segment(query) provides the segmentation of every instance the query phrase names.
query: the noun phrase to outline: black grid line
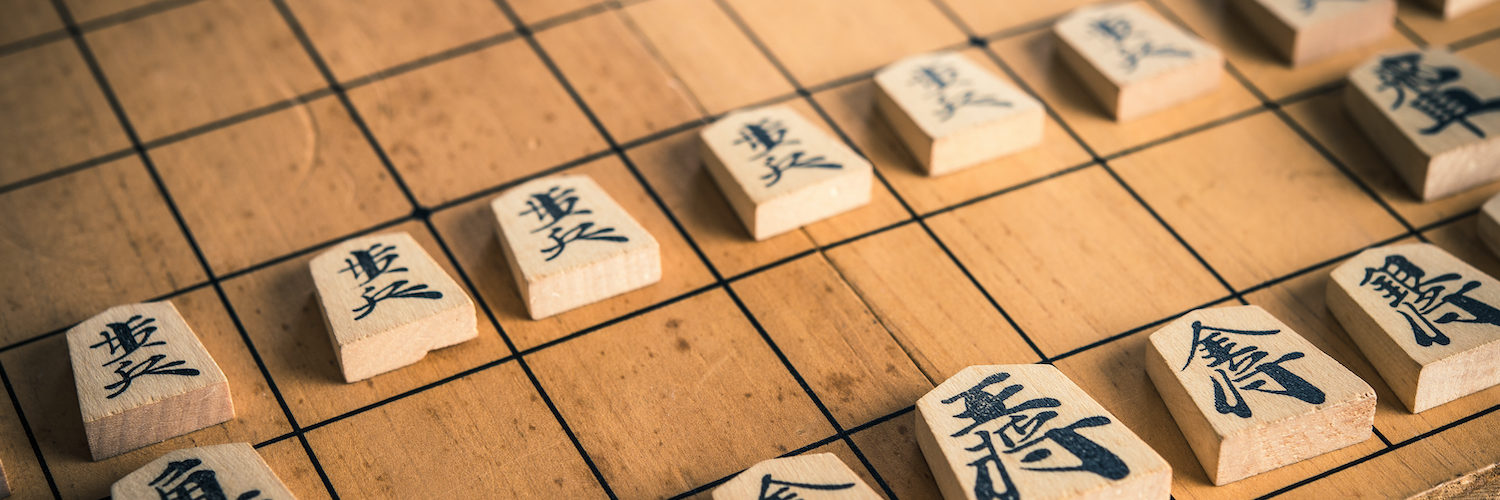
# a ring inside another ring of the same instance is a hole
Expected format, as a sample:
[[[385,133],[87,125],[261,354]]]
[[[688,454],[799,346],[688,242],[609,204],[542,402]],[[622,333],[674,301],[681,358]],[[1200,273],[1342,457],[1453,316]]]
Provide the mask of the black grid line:
[[[60,492],[50,470],[46,465],[43,453],[21,405],[15,390],[4,367],[0,364],[0,379],[9,395],[20,423],[38,462],[48,486],[51,492],[55,498],[61,498]]]
[[[93,77],[156,187],[163,201],[193,252],[223,306],[229,315],[248,351],[294,432],[299,431],[299,426],[258,351],[238,317],[205,255],[188,226],[129,118],[87,42],[63,0],[53,0],[53,5],[68,30],[75,45]],[[311,463],[333,498],[337,497],[317,457],[306,440],[299,434],[299,439]],[[49,471],[44,459],[39,456],[39,462],[44,471]],[[49,485],[56,491],[56,484],[48,473]]]
[[[498,365],[503,364],[513,359],[518,360],[521,353],[514,353],[514,348],[511,348],[516,357],[507,356],[458,373],[445,378],[425,385],[368,405],[342,415],[331,418],[319,423],[315,423],[300,431],[295,431],[269,440],[258,445],[263,446],[293,437],[297,437],[301,440],[306,447],[306,441],[301,434],[307,430],[327,425],[339,419],[346,418],[351,415],[371,409],[432,388],[443,384],[449,381],[458,379],[471,374]],[[317,245],[311,248],[294,252],[294,255],[275,258],[268,262],[260,264],[216,278],[210,273],[210,281],[193,285],[167,294],[163,297],[169,297],[210,286],[213,286],[219,294],[226,308],[230,306],[221,289],[219,282],[230,277],[231,274],[236,276],[246,274],[273,264],[285,261],[298,255],[304,255],[319,248],[331,245],[336,243],[341,240],[336,240]],[[784,263],[800,258],[805,257],[816,251],[821,251],[821,249],[814,249],[802,252],[759,267],[737,276],[726,279],[719,278],[723,283],[706,286],[697,290],[693,290],[676,298],[668,299],[660,303],[648,306],[639,311],[624,315],[632,317],[644,313],[648,308],[652,310],[683,299],[689,296],[704,292],[723,285],[728,290],[728,283],[746,276],[779,266]],[[461,267],[457,265],[457,261],[448,250],[445,243],[442,242],[441,237],[427,220],[424,213],[419,210],[415,210],[413,215],[387,222],[368,229],[355,232],[358,234],[378,230],[382,227],[385,227],[410,220],[416,219],[420,219],[427,223],[428,228],[438,239],[440,244],[443,245],[445,253],[462,275],[463,271]],[[864,424],[839,431],[833,436],[814,442],[816,446],[812,446],[805,448],[808,450],[835,440],[844,439],[856,432],[863,430],[880,422],[893,418],[910,410],[909,406],[908,408]],[[1467,212],[1446,218],[1419,228],[1410,229],[1409,234],[1400,235],[1387,241],[1392,241],[1409,236],[1420,236],[1421,231],[1426,231],[1443,225],[1448,224],[1473,215],[1476,211],[1472,210]],[[1023,185],[1007,187],[998,192],[983,196],[987,197],[991,197],[1038,183],[1074,171],[1091,166],[1094,162],[1093,161],[1068,169],[1062,172],[1057,172],[1029,181],[1022,182]],[[1253,286],[1242,291],[1241,293],[1247,294],[1255,290],[1263,289],[1292,278],[1296,275],[1304,274],[1320,267],[1347,257],[1347,255],[1345,255],[1316,266],[1301,270],[1290,275],[1281,277]],[[1493,407],[1489,409],[1482,411],[1428,432],[1421,436],[1398,443],[1392,446],[1398,447],[1403,446],[1420,438],[1428,436],[1455,426],[1494,411],[1497,407]],[[913,213],[913,219],[901,221],[891,225],[873,230],[829,245],[823,248],[830,248],[834,246],[844,244],[913,222],[920,222],[920,217],[916,217]],[[868,77],[869,71],[853,76],[839,79],[816,86],[821,89],[832,88]],[[1305,480],[1301,483],[1287,487],[1282,493],[1289,491],[1293,488],[1339,471],[1359,464],[1354,462],[1342,466],[1335,470],[1326,471],[1318,476]],[[0,347],[1,352],[33,342],[41,338],[66,330],[66,328],[54,332],[16,342],[4,347]],[[128,156],[132,153],[137,153],[147,158],[144,145],[136,141],[132,150],[127,150],[116,153],[121,157]],[[1172,318],[1168,318],[1133,330],[1124,334],[1115,336],[1107,340],[1112,340],[1125,337],[1130,334],[1145,330],[1154,324],[1159,324]],[[613,145],[610,152],[594,153],[595,157],[601,157],[613,153],[625,157],[622,150],[626,148],[617,145]],[[800,89],[796,95],[782,96],[775,100],[785,100],[794,98],[798,96],[810,99],[811,92],[806,89]],[[33,437],[32,445],[45,474],[46,472],[50,479],[50,472],[46,467],[45,461],[42,460],[40,451]],[[9,381],[7,377],[5,380],[7,389],[11,391],[12,403],[16,408],[19,413],[22,409],[13,389],[9,385]],[[1097,343],[1054,358],[1054,359],[1060,359],[1079,352],[1102,345],[1108,341]],[[591,327],[593,331],[604,328],[608,326],[628,318],[622,317],[607,321],[608,324],[602,324]],[[673,133],[689,130],[698,123],[700,123],[704,120],[698,120],[689,122]],[[239,324],[238,319],[234,317],[236,325],[240,332],[244,340],[248,343],[250,339],[246,335],[243,326]],[[471,293],[477,296],[478,294],[472,283],[468,279],[466,275],[463,275],[465,281],[469,288]],[[275,393],[274,383],[271,379],[269,373],[265,373],[263,363],[262,366],[263,374]],[[98,82],[102,87],[108,84],[103,78],[102,72],[97,72],[97,77]],[[626,144],[630,147],[637,146],[651,142],[638,140]],[[921,217],[929,216],[941,212],[945,212],[957,207],[947,207]],[[1284,105],[1287,101],[1299,96],[1290,96],[1279,101],[1267,101],[1272,103],[1279,102]],[[322,475],[321,467],[318,468],[320,475],[324,478],[325,486],[329,487],[332,494],[332,486],[327,484],[326,475]],[[1007,67],[1002,67],[1007,70],[1018,83],[1023,82]],[[824,119],[837,129],[837,125],[824,114]],[[526,354],[532,353],[540,350],[539,345],[537,348],[527,349]],[[163,197],[167,195],[158,178],[158,185],[162,191]],[[53,488],[55,496],[56,494],[56,486],[54,482],[49,481],[49,486]],[[493,312],[486,311],[491,317],[492,322],[495,322],[498,330],[498,322],[494,321]],[[644,179],[637,174],[637,178],[650,190]],[[449,208],[457,204],[453,202],[439,208]],[[6,377],[2,366],[0,367],[0,378]],[[489,188],[488,191],[493,192],[500,190],[500,186],[493,188]],[[1231,298],[1229,296],[1211,303],[1222,302]],[[311,449],[308,447],[307,451],[312,459],[316,460],[312,455]],[[481,300],[482,307],[488,309],[488,304]],[[1372,458],[1382,453],[1377,453],[1358,462]],[[847,137],[839,130],[840,135],[848,142]],[[899,200],[899,195],[887,185],[887,188],[891,190],[893,194],[897,195]],[[1378,246],[1386,242],[1378,242],[1370,246]],[[118,112],[119,117],[124,120],[123,112]],[[255,353],[253,346],[249,346],[253,356]],[[661,134],[658,138],[665,137],[672,134]],[[513,181],[505,184],[512,185],[520,181]],[[1025,33],[1025,29],[1014,33],[1013,34]],[[186,234],[186,226],[181,224],[182,229]],[[972,203],[978,200],[970,200],[962,203]],[[558,345],[561,342],[553,342],[548,345]],[[258,364],[262,363],[256,354],[256,360]],[[590,15],[597,12],[598,10],[586,13]],[[868,462],[867,465],[874,474],[874,467],[869,467]],[[332,92],[328,89],[325,89],[320,92]],[[473,196],[467,199],[477,199],[478,196]],[[669,218],[673,218],[675,223],[675,219],[668,211]],[[575,165],[583,162],[569,162]],[[665,205],[661,204],[662,209],[666,211]],[[1338,86],[1332,86],[1332,90],[1336,90]],[[559,168],[569,165],[565,163],[563,166],[553,168]],[[720,483],[725,479],[721,479],[715,483]],[[285,403],[282,402],[283,409],[285,410]],[[813,102],[813,106],[817,106],[817,102]],[[378,144],[371,144],[378,148]],[[505,331],[500,330],[503,336]],[[560,71],[557,76],[561,78]],[[79,48],[84,51],[84,46]],[[5,191],[1,187],[0,192]],[[166,201],[170,204],[170,198]],[[679,230],[683,230],[679,224]],[[230,309],[231,315],[233,315],[232,309]],[[175,206],[173,206],[174,213],[175,215]],[[409,68],[408,71],[416,68]],[[1314,92],[1320,89],[1313,89]],[[289,411],[288,418],[291,418]],[[191,235],[186,236],[191,239]],[[749,311],[744,311],[748,315]],[[556,415],[555,408],[553,413]],[[94,69],[97,71],[97,65]],[[179,215],[179,224],[181,220]],[[696,245],[693,245],[696,251]],[[201,251],[199,254],[201,260]],[[207,266],[205,261],[203,265]],[[652,194],[655,195],[653,190]],[[1380,437],[1384,440],[1383,436]]]
[[[1410,27],[1398,16],[1394,19],[1394,27],[1396,31],[1420,48],[1426,48],[1429,44],[1426,40]]]
[[[95,31],[195,3],[202,0],[157,0],[155,1],[77,24],[77,28],[85,33]],[[26,50],[53,42],[67,39],[71,36],[69,28],[65,25],[64,27],[0,45],[0,57]]]

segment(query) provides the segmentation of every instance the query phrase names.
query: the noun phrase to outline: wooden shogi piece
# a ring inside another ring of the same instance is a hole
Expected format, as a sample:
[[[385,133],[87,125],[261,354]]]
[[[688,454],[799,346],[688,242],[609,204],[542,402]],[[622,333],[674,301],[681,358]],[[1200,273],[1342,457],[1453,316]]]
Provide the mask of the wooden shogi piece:
[[[9,483],[9,477],[4,469],[3,464],[0,464],[0,498],[9,497],[12,493],[12,489]]]
[[[757,463],[717,488],[712,493],[712,500],[754,500],[784,498],[794,498],[806,500],[882,500],[880,496],[836,456],[830,453],[818,453],[766,460]]]
[[[754,240],[762,240],[867,204],[871,196],[873,174],[871,165],[856,153],[785,105],[733,111],[700,132],[702,159],[706,168]]]
[[[1500,178],[1500,80],[1480,67],[1446,50],[1431,49],[1380,54],[1351,71],[1345,97],[1346,106],[1355,121],[1387,159],[1419,199],[1427,201],[1445,197]]]
[[[877,88],[877,107],[930,177],[945,174],[1036,146],[1042,141],[1045,111],[1036,100],[955,52],[938,52],[905,58],[878,71],[874,78]]]
[[[1500,303],[1500,282],[1431,244],[1415,243],[1374,248],[1361,253],[1333,269],[1327,290],[1327,305],[1351,338],[1405,406],[1414,414],[1500,383]]]
[[[1451,19],[1462,15],[1494,2],[1494,0],[1423,0],[1428,6],[1438,11],[1444,19]]]
[[[1234,0],[1234,5],[1276,51],[1294,67],[1318,60],[1352,49],[1378,42],[1393,32],[1396,7],[1396,0]]]
[[[1500,194],[1496,194],[1482,205],[1476,221],[1477,226],[1476,235],[1495,255],[1500,256]]]
[[[115,306],[75,326],[65,334],[87,441],[94,461],[100,460],[233,419],[235,412],[228,380],[171,301]]]
[[[1170,496],[1171,468],[1165,460],[1054,366],[1033,364],[972,366],[960,371],[917,401],[917,441],[945,499],[1033,498],[1048,499],[1166,499]]]
[[[1145,356],[1146,371],[1213,484],[1222,485],[1358,443],[1371,437],[1376,400],[1372,387],[1257,305],[1194,310],[1156,331],[1149,338]]]
[[[395,232],[347,240],[315,257],[309,264],[319,302],[341,372],[346,382],[354,382],[416,363],[430,351],[464,342],[477,336],[477,318],[471,298],[407,232]]]
[[[501,248],[532,319],[540,319],[660,282],[662,272],[659,245],[652,235],[587,175],[560,175],[533,180],[511,189],[492,201],[491,206],[496,218]]]
[[[295,497],[253,447],[247,443],[232,443],[174,450],[163,455],[125,476],[113,484],[110,493],[113,500],[157,500],[165,498],[230,498],[289,500]]]
[[[1112,4],[1079,8],[1058,21],[1052,29],[1060,58],[1078,77],[1091,95],[1118,121],[1131,120],[1207,93],[1218,86],[1224,57],[1216,47],[1133,4]]]

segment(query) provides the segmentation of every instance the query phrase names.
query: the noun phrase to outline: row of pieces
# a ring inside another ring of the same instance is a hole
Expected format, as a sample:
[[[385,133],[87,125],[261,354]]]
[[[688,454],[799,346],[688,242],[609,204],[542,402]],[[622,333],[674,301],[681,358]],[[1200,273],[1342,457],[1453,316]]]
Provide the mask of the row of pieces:
[[[1257,305],[1195,310],[1151,333],[1144,355],[1145,370],[1210,479],[1219,486],[1362,442],[1372,436],[1377,395],[1370,385]],[[1118,498],[1166,499],[1170,496],[1171,468],[1162,457],[1056,368],[1048,365],[969,366],[916,401],[917,441],[945,498],[974,500],[1000,498]],[[1332,270],[1327,289],[1327,305],[1361,351],[1407,408],[1416,413],[1500,383],[1500,308],[1500,283],[1431,244],[1405,244],[1367,250]],[[875,499],[879,497],[834,456],[825,454],[772,460],[755,465],[714,492],[715,499],[812,498]]]

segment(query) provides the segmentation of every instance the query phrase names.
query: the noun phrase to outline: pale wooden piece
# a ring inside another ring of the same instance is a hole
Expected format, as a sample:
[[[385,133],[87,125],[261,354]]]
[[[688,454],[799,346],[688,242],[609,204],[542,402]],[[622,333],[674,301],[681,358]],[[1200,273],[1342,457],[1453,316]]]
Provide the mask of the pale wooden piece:
[[[1376,396],[1371,386],[1257,305],[1194,310],[1150,335],[1145,355],[1146,370],[1178,426],[1213,483],[1223,485],[1364,441],[1372,435]],[[1222,346],[1226,351],[1215,357],[1210,347]],[[1273,374],[1285,370],[1281,378]]]
[[[513,188],[492,201],[491,206],[498,224],[498,234],[507,262],[531,317],[540,319],[656,283],[661,279],[660,246],[652,235],[587,175],[565,175],[537,179]],[[612,239],[576,239],[554,250],[557,240],[566,240],[571,235],[596,235]]]
[[[66,338],[85,432],[93,460],[100,460],[233,419],[235,412],[227,378],[172,303],[166,301],[115,306],[68,330]],[[125,374],[133,374],[128,383]]]
[[[1439,11],[1444,19],[1451,19],[1462,15],[1489,4],[1495,0],[1423,0],[1428,6]]]
[[[882,498],[835,455],[827,452],[766,460],[752,466],[714,490],[712,494],[712,500],[758,500],[776,498],[795,498],[803,500],[878,500]]]
[[[309,264],[318,299],[341,372],[346,382],[354,382],[416,363],[430,351],[464,342],[477,336],[477,319],[473,302],[465,292],[408,233],[396,232],[347,240],[317,256]],[[384,270],[366,282],[370,275],[359,265],[362,260]],[[377,300],[371,309],[367,298],[389,297],[388,292],[395,292],[398,296]],[[414,294],[440,294],[440,297],[400,296]]]
[[[1500,193],[1485,202],[1481,207],[1476,222],[1477,226],[1476,235],[1495,255],[1500,256]]]
[[[906,58],[885,67],[875,74],[878,108],[929,176],[945,174],[1036,146],[1042,141],[1045,111],[1036,100],[955,52],[937,52]]]
[[[864,205],[869,202],[872,188],[872,167],[867,161],[824,131],[817,128],[788,106],[778,105],[732,112],[700,132],[702,159],[706,168],[754,240],[762,240]],[[837,166],[828,168],[786,167],[800,164]],[[760,139],[780,141],[769,148]]]
[[[111,488],[111,497],[116,500],[158,500],[166,497],[163,493],[191,491],[197,487],[199,495],[217,490],[223,493],[222,498],[244,498],[286,500],[295,499],[295,495],[289,490],[254,448],[249,443],[232,443],[174,450],[163,455],[118,480]]]
[[[980,462],[994,487],[985,493],[1018,495],[1028,499],[1166,499],[1170,496],[1171,468],[1165,460],[1054,366],[1036,365],[984,365],[965,368],[919,399],[916,405],[918,443],[945,499],[997,498],[975,494],[985,486],[977,480]],[[1063,429],[1073,425],[1078,435],[1110,451],[1118,460],[1109,477],[1088,470],[1060,471],[1036,471],[1027,468],[1070,468],[1102,457],[1077,457],[1051,440],[1047,432]],[[1008,454],[1000,430],[1018,416],[1024,419],[1015,423],[1035,432],[1028,440],[1014,430],[1002,431],[1019,445],[1040,437],[1038,443]],[[1022,404],[1041,398],[1054,398],[1058,406],[1024,409]],[[1035,456],[1038,449],[1047,449],[1051,454],[1031,463],[1022,463],[1023,458]],[[996,450],[1000,461],[981,461],[987,456],[986,442]],[[1108,423],[1096,425],[1084,418],[1103,417]],[[1043,412],[1057,412],[1051,420],[1036,418]],[[1019,386],[1007,398],[995,395]],[[978,422],[983,422],[968,432],[964,429]],[[1008,491],[1005,476],[1014,489]]]
[[[3,464],[0,464],[0,498],[9,497],[12,493],[12,489],[9,483],[9,477],[4,469]]]
[[[1387,159],[1418,198],[1427,201],[1445,197],[1500,178],[1500,80],[1480,67],[1446,50],[1430,49],[1422,51],[1395,52],[1378,55],[1352,70],[1345,96],[1346,106],[1355,121]],[[1446,113],[1473,111],[1465,120],[1440,122],[1420,110],[1441,108]],[[1389,75],[1409,75],[1408,79],[1390,80]]]
[[[1209,92],[1219,84],[1224,57],[1216,47],[1133,4],[1114,4],[1079,8],[1056,22],[1052,31],[1061,60],[1078,76],[1086,89],[1117,121],[1130,120],[1171,106]]]
[[[1386,37],[1393,31],[1396,8],[1396,0],[1235,0],[1234,4],[1270,45],[1294,67],[1325,58],[1352,49],[1374,43]]]
[[[1363,252],[1333,269],[1327,289],[1327,305],[1382,378],[1407,408],[1417,413],[1500,383],[1500,312],[1493,307],[1500,304],[1500,282],[1431,244],[1417,243],[1374,248]],[[1450,273],[1457,273],[1457,278],[1436,280]],[[1411,309],[1433,308],[1425,315]]]

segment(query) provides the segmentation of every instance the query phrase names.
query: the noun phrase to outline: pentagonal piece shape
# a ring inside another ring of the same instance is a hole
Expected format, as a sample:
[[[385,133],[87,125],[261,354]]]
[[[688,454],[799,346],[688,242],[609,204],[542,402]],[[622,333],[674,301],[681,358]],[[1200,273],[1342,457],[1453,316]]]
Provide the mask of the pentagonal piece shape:
[[[833,453],[818,453],[766,460],[752,466],[714,490],[712,494],[713,500],[753,500],[776,499],[831,500],[878,500],[882,498]]]
[[[1052,32],[1057,40],[1058,53],[1062,60],[1079,78],[1086,88],[1115,120],[1127,120],[1157,111],[1208,92],[1218,85],[1223,64],[1222,52],[1201,39],[1165,21],[1134,4],[1113,4],[1080,8],[1065,16],[1054,25]]]
[[[191,498],[296,499],[254,448],[247,443],[232,443],[175,450],[165,454],[118,480],[111,488],[111,497],[117,500],[157,500],[167,498]]]
[[[1234,0],[1234,4],[1268,44],[1294,67],[1318,60],[1381,40],[1393,31],[1396,8],[1396,0]]]

